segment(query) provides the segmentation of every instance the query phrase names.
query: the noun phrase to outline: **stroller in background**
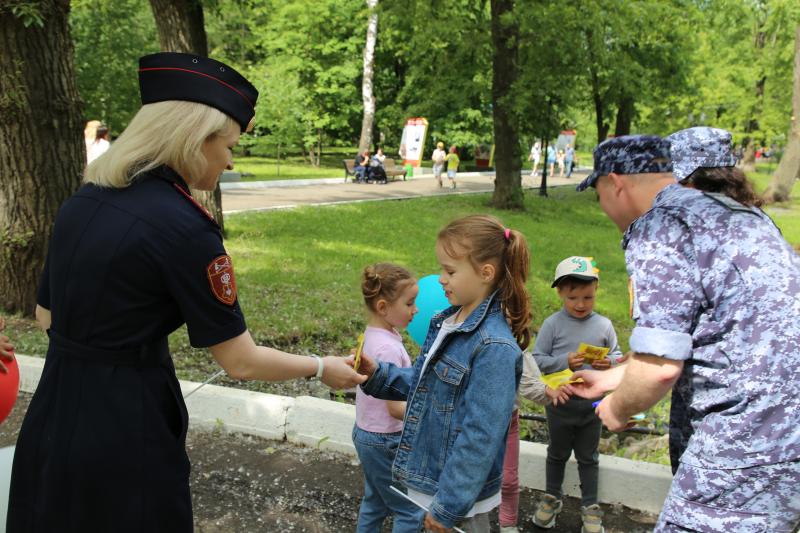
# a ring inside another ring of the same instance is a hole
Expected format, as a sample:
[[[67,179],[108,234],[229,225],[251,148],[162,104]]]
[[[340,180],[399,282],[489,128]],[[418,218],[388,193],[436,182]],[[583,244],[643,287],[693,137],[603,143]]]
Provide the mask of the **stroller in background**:
[[[372,182],[386,184],[387,182],[387,176],[383,165],[377,158],[373,156],[369,162],[369,166],[367,169],[367,177],[366,175],[367,182]]]

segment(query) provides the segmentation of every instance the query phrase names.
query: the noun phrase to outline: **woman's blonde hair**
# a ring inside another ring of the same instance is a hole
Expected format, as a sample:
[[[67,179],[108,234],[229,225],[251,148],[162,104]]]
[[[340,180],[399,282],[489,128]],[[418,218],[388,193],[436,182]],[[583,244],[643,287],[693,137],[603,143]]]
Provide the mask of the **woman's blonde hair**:
[[[140,174],[162,165],[169,165],[192,186],[194,176],[201,176],[206,171],[207,161],[202,152],[203,143],[211,136],[227,133],[232,127],[239,128],[238,124],[230,117],[217,109],[200,103],[173,100],[143,105],[125,130],[106,152],[87,166],[83,181],[103,187],[125,188]]]

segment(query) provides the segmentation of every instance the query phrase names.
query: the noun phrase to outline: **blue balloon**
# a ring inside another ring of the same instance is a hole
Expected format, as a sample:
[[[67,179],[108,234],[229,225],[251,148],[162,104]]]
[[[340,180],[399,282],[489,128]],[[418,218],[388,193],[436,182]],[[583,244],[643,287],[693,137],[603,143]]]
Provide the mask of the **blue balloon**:
[[[409,324],[407,330],[412,339],[420,346],[424,344],[432,317],[446,309],[451,305],[446,298],[444,290],[438,280],[439,275],[430,275],[422,278],[418,281],[419,291],[416,299],[417,313]]]

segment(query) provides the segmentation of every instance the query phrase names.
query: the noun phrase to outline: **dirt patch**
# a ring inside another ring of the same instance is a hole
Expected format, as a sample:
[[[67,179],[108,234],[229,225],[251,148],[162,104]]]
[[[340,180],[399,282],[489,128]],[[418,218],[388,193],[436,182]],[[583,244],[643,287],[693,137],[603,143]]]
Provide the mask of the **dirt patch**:
[[[354,531],[363,487],[360,467],[356,459],[343,455],[240,434],[227,433],[223,427],[211,432],[190,431],[187,441],[187,450],[192,463],[191,481],[195,528],[198,533],[280,532],[337,533]],[[618,506],[603,506],[606,513],[605,526],[608,533],[642,533],[653,530],[654,516]],[[31,395],[23,394],[8,419],[0,425],[0,446],[13,445]],[[579,499],[568,498],[556,528],[549,530],[556,533],[580,531]],[[520,531],[542,531],[532,525],[531,518],[540,493],[524,488],[520,500]],[[496,511],[493,520],[493,531],[499,531]],[[391,525],[388,519],[383,531],[391,531]]]

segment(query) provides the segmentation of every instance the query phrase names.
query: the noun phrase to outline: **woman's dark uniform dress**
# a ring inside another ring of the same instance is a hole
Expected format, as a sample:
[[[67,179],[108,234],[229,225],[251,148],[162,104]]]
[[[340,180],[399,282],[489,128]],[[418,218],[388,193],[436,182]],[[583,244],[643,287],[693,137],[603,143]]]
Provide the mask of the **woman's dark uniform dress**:
[[[206,348],[237,336],[247,329],[237,299],[232,266],[223,245],[218,225],[191,197],[187,185],[174,170],[164,166],[139,176],[128,188],[116,189],[85,185],[61,207],[57,217],[37,302],[52,312],[49,347],[43,373],[20,432],[14,459],[7,526],[8,532],[190,532],[193,528],[189,481],[190,464],[185,449],[188,416],[167,346],[167,336],[186,322],[191,345]]]

